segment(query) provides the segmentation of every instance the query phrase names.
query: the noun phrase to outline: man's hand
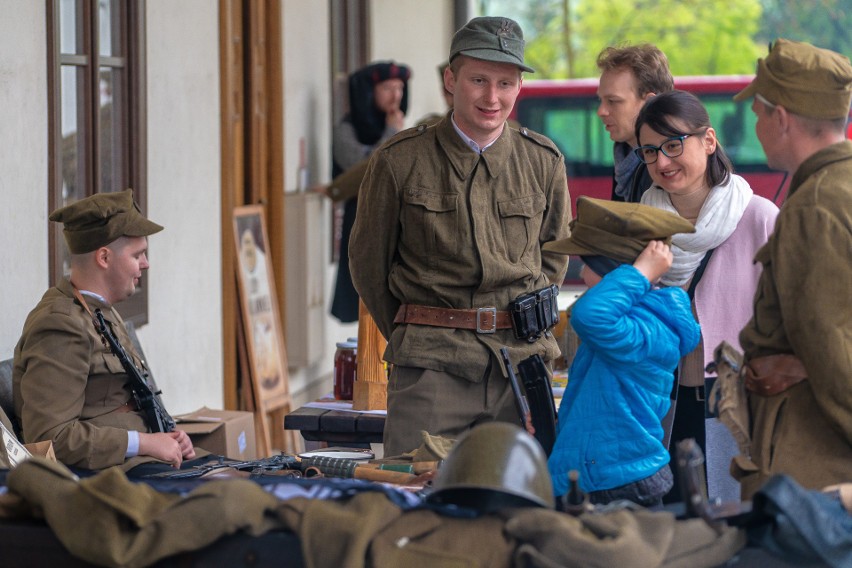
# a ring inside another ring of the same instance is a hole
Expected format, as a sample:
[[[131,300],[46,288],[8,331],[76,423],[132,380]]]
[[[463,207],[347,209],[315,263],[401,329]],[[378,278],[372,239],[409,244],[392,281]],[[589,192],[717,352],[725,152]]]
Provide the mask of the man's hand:
[[[401,110],[397,108],[387,113],[385,118],[386,126],[390,126],[399,131],[403,129],[404,123],[404,119],[405,115]]]
[[[190,438],[184,431],[177,430],[167,433],[139,433],[139,455],[146,455],[169,463],[176,468],[180,467],[183,459],[191,459],[195,457],[195,452]]]
[[[651,240],[633,264],[633,266],[649,280],[649,282],[654,283],[664,274],[668,271],[672,264],[673,258],[670,247],[660,240]]]

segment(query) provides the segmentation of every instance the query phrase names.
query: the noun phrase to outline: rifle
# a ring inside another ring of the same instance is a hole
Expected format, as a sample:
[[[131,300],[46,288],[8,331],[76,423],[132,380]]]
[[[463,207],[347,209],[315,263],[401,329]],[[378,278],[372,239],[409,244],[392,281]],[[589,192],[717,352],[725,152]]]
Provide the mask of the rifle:
[[[367,465],[358,460],[322,456],[301,458],[291,455],[282,453],[278,455],[260,459],[243,461],[232,461],[224,458],[188,469],[163,472],[147,475],[146,478],[174,479],[191,479],[227,469],[246,472],[251,476],[274,474],[283,470],[291,470],[306,478],[319,477],[329,477],[355,479],[401,484],[410,483],[416,478],[418,474],[381,469]]]
[[[146,424],[152,432],[170,432],[175,430],[175,422],[165,409],[159,397],[161,391],[153,391],[147,379],[147,374],[137,368],[108,325],[100,309],[94,309],[95,327],[98,332],[108,344],[114,355],[118,358],[131,380],[130,385],[132,393],[137,409],[144,411]]]

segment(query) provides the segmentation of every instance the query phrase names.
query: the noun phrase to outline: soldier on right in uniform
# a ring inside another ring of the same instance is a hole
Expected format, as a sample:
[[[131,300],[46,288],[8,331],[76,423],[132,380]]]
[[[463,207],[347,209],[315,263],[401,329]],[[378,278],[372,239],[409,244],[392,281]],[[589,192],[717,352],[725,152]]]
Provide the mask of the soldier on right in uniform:
[[[788,196],[780,211],[771,240],[755,255],[763,270],[755,298],[753,317],[739,335],[746,359],[746,388],[749,393],[751,420],[751,461],[740,455],[733,463],[742,481],[743,499],[748,499],[773,474],[788,474],[805,488],[818,489],[828,485],[852,480],[852,304],[849,300],[852,287],[852,144],[845,136],[852,91],[852,66],[846,57],[808,44],[779,39],[771,47],[767,57],[758,61],[756,77],[734,100],[753,97],[752,110],[757,117],[756,130],[770,167],[792,174]]]

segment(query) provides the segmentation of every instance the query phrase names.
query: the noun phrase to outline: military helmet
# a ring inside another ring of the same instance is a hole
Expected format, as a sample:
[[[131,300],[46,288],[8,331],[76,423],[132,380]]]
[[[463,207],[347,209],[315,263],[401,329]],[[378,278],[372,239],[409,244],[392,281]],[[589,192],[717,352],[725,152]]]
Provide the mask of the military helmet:
[[[555,507],[552,485],[547,467],[547,459],[539,443],[529,434],[517,425],[504,422],[490,422],[476,426],[455,444],[437,474],[429,500],[434,503],[455,505],[473,509],[485,513],[508,507]]]

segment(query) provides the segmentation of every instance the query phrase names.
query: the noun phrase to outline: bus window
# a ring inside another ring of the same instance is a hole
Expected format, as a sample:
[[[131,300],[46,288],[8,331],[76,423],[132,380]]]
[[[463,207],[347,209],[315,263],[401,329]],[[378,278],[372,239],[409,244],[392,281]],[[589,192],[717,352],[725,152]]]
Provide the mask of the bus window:
[[[606,199],[611,197],[613,160],[612,143],[596,114],[598,105],[596,80],[583,79],[563,81],[525,81],[512,115],[519,123],[552,139],[565,157],[570,192],[574,203],[580,195]],[[756,118],[747,101],[736,103],[731,98],[751,82],[751,76],[720,76],[716,77],[684,77],[675,79],[675,86],[694,93],[700,98],[707,109],[720,142],[732,160],[736,172],[745,177],[756,193],[780,204],[783,197],[781,189],[785,181],[783,174],[768,169],[763,151],[754,131]]]

